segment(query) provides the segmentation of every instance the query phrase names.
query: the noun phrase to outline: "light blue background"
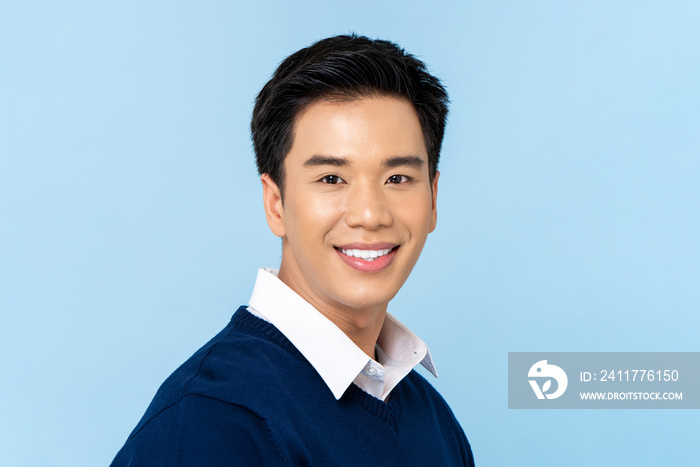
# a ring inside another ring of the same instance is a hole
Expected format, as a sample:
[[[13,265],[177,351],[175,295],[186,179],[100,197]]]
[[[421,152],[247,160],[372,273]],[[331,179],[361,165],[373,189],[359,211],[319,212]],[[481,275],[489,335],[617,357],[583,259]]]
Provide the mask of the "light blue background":
[[[693,1],[357,1],[352,2],[4,1],[0,10],[0,466],[91,466],[108,464],[139,419],[160,383],[187,357],[224,326],[237,306],[247,302],[258,266],[278,266],[280,247],[265,223],[248,131],[253,98],[284,56],[320,38],[350,31],[393,40],[425,60],[450,89],[452,108],[440,168],[439,221],[411,278],[389,308],[429,343],[441,375],[435,382],[464,426],[480,467],[518,465],[686,465],[696,461],[700,424],[699,411],[516,411],[507,409],[507,351],[697,351],[700,326],[700,214],[700,3]]]

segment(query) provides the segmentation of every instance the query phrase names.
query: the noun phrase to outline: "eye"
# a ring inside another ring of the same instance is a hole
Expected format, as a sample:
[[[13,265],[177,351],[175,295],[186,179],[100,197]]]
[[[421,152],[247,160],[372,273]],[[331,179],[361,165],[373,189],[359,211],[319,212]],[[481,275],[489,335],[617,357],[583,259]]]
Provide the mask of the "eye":
[[[412,180],[411,179],[411,178],[405,175],[392,175],[387,179],[387,183],[392,184],[399,184],[406,183]]]
[[[328,184],[334,184],[343,183],[344,181],[343,179],[336,175],[327,175],[320,179],[320,182]]]

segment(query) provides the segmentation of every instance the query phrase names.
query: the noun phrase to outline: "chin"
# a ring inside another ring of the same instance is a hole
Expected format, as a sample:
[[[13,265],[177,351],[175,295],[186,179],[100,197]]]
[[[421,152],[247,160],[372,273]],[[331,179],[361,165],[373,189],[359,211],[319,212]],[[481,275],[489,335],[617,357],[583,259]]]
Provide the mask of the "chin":
[[[392,293],[388,293],[386,288],[379,290],[375,287],[373,287],[368,290],[362,290],[350,297],[346,297],[346,299],[340,301],[346,306],[350,308],[359,309],[386,308],[390,300],[392,300],[398,291],[398,289]]]

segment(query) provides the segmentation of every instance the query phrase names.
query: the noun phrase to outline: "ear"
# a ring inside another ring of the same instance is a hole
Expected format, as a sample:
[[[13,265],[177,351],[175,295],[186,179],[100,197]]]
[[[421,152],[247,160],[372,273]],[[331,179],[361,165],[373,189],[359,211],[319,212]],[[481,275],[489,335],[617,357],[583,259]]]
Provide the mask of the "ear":
[[[438,189],[438,180],[440,175],[440,171],[436,171],[434,179],[432,183],[432,207],[431,220],[429,232],[433,232],[436,227],[437,217],[436,201],[437,197]]]
[[[267,173],[261,175],[261,179],[263,190],[263,202],[268,225],[273,234],[279,237],[284,237],[286,233],[284,222],[284,211],[280,189],[277,185]]]

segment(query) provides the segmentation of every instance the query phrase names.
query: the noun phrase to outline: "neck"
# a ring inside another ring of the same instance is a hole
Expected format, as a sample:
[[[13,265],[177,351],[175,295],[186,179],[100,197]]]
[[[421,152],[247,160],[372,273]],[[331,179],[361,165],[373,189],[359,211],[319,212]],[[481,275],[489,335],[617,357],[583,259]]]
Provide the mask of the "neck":
[[[375,348],[386,314],[387,305],[375,306],[364,308],[355,308],[340,304],[329,304],[316,299],[315,295],[306,287],[294,278],[299,275],[289,273],[282,264],[280,268],[278,278],[314,307],[340,329],[365,353],[371,358],[376,360]]]
[[[359,312],[353,309],[351,319],[348,319],[347,314],[337,314],[333,312],[326,312],[318,310],[339,328],[366,354],[371,358],[376,360],[375,348],[386,314],[386,306],[382,309],[366,310]]]

